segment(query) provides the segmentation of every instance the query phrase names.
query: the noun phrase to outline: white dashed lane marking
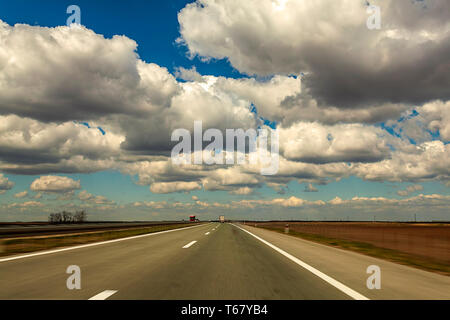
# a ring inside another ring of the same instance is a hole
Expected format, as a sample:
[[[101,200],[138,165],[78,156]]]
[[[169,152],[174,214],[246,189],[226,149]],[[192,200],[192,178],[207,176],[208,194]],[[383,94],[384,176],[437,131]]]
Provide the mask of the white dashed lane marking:
[[[198,241],[191,241],[191,242],[182,247],[183,248],[189,248],[190,247]]]
[[[89,300],[105,300],[109,297],[116,293],[118,291],[116,290],[106,290],[88,299]]]

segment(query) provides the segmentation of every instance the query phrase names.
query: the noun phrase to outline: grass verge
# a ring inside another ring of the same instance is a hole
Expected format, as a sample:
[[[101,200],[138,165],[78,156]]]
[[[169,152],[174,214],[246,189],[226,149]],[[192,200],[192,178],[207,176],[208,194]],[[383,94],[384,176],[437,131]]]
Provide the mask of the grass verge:
[[[73,234],[52,235],[42,236],[37,236],[17,238],[0,239],[0,256],[5,256],[23,253],[46,250],[54,248],[71,246],[110,240],[145,234],[188,227],[192,226],[192,224],[177,224],[161,225],[145,227],[115,230],[86,232]]]
[[[301,238],[310,241],[360,253],[370,256],[394,262],[428,271],[439,273],[450,277],[450,266],[442,262],[426,258],[395,250],[375,246],[368,243],[331,238],[316,234],[302,233],[290,230],[289,235]],[[257,226],[259,227],[284,234],[284,229],[275,228],[264,226]]]

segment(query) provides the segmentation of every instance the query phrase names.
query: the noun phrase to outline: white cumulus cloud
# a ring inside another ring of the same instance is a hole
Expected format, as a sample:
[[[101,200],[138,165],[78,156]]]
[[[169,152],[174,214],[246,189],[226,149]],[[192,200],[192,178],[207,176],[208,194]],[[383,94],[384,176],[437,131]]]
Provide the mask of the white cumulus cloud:
[[[71,192],[81,188],[80,181],[76,181],[68,177],[62,176],[41,176],[41,177],[33,181],[30,187],[31,191],[43,192],[62,193]]]

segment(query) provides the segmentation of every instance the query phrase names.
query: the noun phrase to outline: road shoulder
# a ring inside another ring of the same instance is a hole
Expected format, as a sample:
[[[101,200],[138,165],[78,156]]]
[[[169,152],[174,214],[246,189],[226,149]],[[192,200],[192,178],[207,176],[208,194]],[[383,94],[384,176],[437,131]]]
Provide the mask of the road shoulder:
[[[353,252],[331,247],[276,232],[244,225],[238,225],[287,252],[371,299],[450,299],[450,277],[432,273]],[[371,275],[366,273],[367,268],[372,265],[380,266],[381,272],[381,289],[367,289],[366,280]]]

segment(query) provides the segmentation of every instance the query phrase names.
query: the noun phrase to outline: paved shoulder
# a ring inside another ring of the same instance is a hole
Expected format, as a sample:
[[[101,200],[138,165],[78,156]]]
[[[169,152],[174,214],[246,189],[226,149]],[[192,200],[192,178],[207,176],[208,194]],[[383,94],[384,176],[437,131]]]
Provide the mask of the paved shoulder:
[[[445,276],[413,268],[349,251],[334,248],[264,229],[241,225],[240,226],[280,248],[346,285],[367,297],[371,299],[450,299],[450,277]],[[367,268],[372,265],[380,266],[381,271],[381,290],[371,290],[367,288],[366,281],[370,275],[366,273]]]

